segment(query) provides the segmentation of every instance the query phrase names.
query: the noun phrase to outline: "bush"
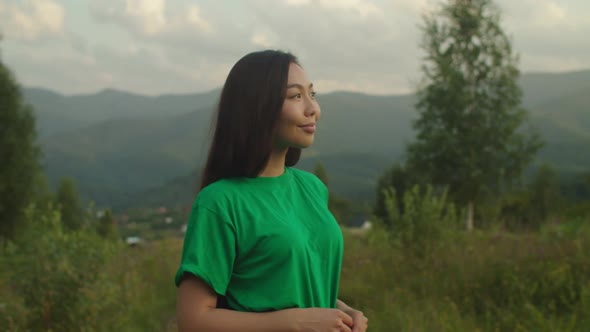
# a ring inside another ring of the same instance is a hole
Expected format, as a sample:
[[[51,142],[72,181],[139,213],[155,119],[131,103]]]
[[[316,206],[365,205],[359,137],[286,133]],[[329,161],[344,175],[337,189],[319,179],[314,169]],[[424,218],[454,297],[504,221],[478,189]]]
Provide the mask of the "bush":
[[[427,185],[423,191],[419,185],[415,185],[403,194],[403,199],[399,198],[393,188],[386,189],[385,194],[386,219],[381,224],[389,225],[392,240],[399,247],[407,248],[414,253],[421,255],[432,250],[436,246],[449,234],[459,229],[459,223],[455,206],[447,201],[446,190],[438,195],[434,193],[433,187]],[[398,206],[401,201],[403,206]]]
[[[182,243],[177,240],[168,240],[135,248],[125,247],[122,242],[114,239],[105,239],[98,235],[94,227],[73,231],[64,230],[61,224],[59,212],[49,209],[49,211],[30,207],[26,213],[28,225],[25,230],[15,241],[4,244],[0,249],[0,331],[162,331],[174,313],[175,292],[173,277],[178,261],[171,257],[179,257]]]
[[[433,246],[421,255],[408,254],[409,248],[399,246],[390,240],[389,230],[383,225],[374,228],[364,237],[345,233],[345,257],[342,274],[341,297],[348,303],[364,311],[370,321],[371,331],[584,331],[590,330],[590,236],[590,227],[577,221],[571,224],[545,226],[540,233],[516,234],[494,231],[457,232],[438,246]]]
[[[116,285],[105,280],[104,267],[120,250],[120,244],[104,241],[93,232],[86,230],[67,232],[63,230],[59,214],[56,210],[44,215],[31,206],[26,212],[26,221],[28,225],[15,241],[7,243],[2,249],[2,279],[8,286],[3,288],[11,299],[6,304],[1,326],[15,330],[56,331],[79,329],[88,321],[104,319],[102,311],[114,301]]]

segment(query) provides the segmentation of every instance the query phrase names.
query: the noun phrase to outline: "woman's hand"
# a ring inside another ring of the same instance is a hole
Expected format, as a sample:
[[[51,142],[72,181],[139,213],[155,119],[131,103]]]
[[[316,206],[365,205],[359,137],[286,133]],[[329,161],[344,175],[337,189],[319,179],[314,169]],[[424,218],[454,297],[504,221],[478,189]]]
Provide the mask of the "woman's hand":
[[[352,309],[352,308],[344,313],[348,315],[352,318],[353,322],[352,328],[352,332],[366,332],[368,325],[368,318],[364,316],[364,313],[358,310]]]
[[[337,300],[336,305],[338,309],[342,311],[348,315],[353,319],[352,332],[366,332],[368,324],[368,320],[361,311],[355,309],[347,305],[341,300]]]
[[[297,330],[303,332],[352,332],[353,318],[341,310],[337,309],[311,308],[307,308],[305,309],[297,309],[297,315],[296,320]]]

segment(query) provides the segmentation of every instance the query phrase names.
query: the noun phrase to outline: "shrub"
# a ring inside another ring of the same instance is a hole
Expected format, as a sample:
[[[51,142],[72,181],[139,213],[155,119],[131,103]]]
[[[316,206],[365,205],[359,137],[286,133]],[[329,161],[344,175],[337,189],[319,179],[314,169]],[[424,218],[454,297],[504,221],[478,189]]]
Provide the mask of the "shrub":
[[[437,246],[447,235],[459,229],[459,223],[455,206],[447,200],[446,190],[437,195],[430,184],[421,191],[420,186],[416,185],[403,194],[403,199],[399,199],[393,187],[386,189],[385,194],[386,220],[384,224],[389,225],[392,239],[397,246],[409,249],[413,252],[421,255],[432,250],[433,246]],[[399,206],[398,202],[402,202],[403,206]]]

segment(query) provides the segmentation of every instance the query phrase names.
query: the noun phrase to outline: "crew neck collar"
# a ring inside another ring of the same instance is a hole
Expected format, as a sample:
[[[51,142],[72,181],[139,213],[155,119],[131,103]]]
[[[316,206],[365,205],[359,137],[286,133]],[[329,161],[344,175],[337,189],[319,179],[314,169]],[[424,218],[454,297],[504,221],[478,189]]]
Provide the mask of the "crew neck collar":
[[[259,176],[251,178],[246,178],[248,182],[259,183],[269,184],[271,185],[284,183],[290,179],[292,170],[289,167],[285,167],[283,173],[279,175],[275,176]]]

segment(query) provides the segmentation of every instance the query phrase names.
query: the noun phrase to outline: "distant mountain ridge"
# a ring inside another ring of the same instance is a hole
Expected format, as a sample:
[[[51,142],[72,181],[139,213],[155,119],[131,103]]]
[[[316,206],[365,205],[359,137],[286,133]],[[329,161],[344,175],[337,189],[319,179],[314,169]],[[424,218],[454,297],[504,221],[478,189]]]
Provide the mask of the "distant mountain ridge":
[[[111,90],[89,95],[65,96],[47,90],[24,88],[25,99],[36,109],[43,148],[46,157],[45,166],[52,182],[63,176],[72,176],[76,181],[85,197],[94,199],[100,204],[123,206],[141,204],[142,196],[148,190],[156,201],[158,188],[172,180],[178,188],[183,175],[192,174],[205,158],[213,111],[220,89],[204,93],[152,97]],[[356,199],[369,199],[376,179],[385,167],[403,156],[404,146],[413,138],[412,121],[418,116],[413,107],[417,98],[413,95],[379,96],[347,92],[335,92],[317,96],[323,111],[314,146],[305,152],[301,167],[311,169],[315,160],[324,162],[337,192]],[[566,73],[542,73],[526,74],[521,77],[523,92],[523,106],[529,110],[531,123],[539,129],[548,144],[539,156],[539,161],[548,161],[563,171],[572,172],[590,168],[590,154],[579,153],[590,148],[590,70]]]
[[[213,105],[218,97],[220,90],[216,89],[207,92],[191,94],[170,94],[158,96],[147,96],[110,89],[105,89],[93,94],[67,96],[42,88],[24,88],[24,98],[37,109],[40,135],[46,137],[63,131],[77,129],[115,119],[171,116],[188,113],[196,109]]]

